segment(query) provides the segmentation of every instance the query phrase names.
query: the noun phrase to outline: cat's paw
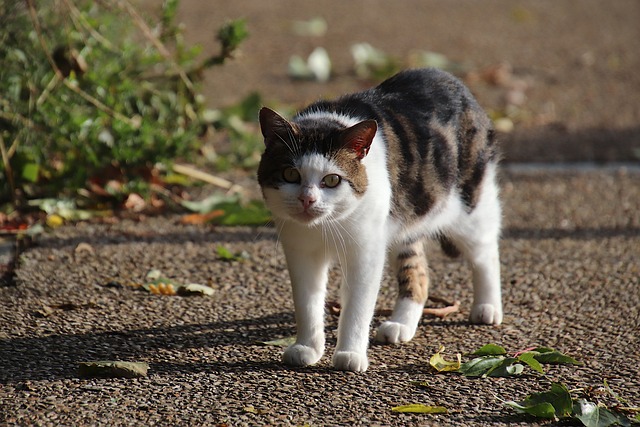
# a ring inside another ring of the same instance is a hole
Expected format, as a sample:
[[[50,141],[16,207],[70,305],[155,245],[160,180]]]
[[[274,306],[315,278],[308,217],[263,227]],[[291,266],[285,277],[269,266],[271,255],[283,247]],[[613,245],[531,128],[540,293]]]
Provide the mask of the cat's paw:
[[[356,353],[358,352],[340,351],[336,351],[333,356],[333,365],[335,369],[347,371],[363,372],[367,370],[368,366],[368,360],[366,354]]]
[[[478,324],[489,324],[498,325],[502,322],[503,316],[502,311],[502,307],[498,304],[475,304],[472,308],[470,316],[470,322]]]
[[[415,328],[411,328],[408,326],[398,322],[386,321],[379,326],[375,339],[377,342],[395,344],[402,342],[406,342],[411,340],[415,334]]]
[[[312,347],[299,344],[293,344],[284,351],[282,359],[284,363],[288,365],[301,367],[304,366],[312,365],[319,361],[322,356],[322,351],[317,350]]]

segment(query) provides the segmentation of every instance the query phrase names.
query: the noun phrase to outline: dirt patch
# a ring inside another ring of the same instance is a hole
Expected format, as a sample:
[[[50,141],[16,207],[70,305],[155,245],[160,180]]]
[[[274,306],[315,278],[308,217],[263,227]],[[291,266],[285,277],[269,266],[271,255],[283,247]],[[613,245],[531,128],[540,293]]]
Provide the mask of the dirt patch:
[[[417,51],[435,51],[464,66],[463,76],[484,107],[491,112],[503,112],[510,91],[501,84],[491,84],[476,75],[501,64],[509,66],[513,76],[527,86],[514,131],[501,136],[508,161],[637,161],[640,157],[640,54],[640,27],[637,23],[640,12],[640,3],[632,0],[601,2],[596,0],[519,2],[500,0],[481,2],[470,0],[451,2],[443,0],[390,2],[379,0],[304,2],[272,1],[268,3],[224,0],[215,2],[183,2],[180,18],[185,23],[187,40],[215,48],[215,31],[225,20],[241,17],[246,18],[251,35],[243,46],[241,55],[224,67],[212,70],[206,74],[206,94],[211,105],[217,107],[231,104],[257,90],[270,105],[289,104],[298,107],[322,97],[331,97],[363,88],[373,83],[354,78],[350,45],[365,41],[407,64]],[[328,83],[294,82],[287,75],[287,64],[291,55],[306,56],[318,46],[324,47],[332,58],[334,74]],[[314,17],[324,17],[328,30],[323,37],[305,37],[296,35],[292,28],[295,20],[307,20]]]

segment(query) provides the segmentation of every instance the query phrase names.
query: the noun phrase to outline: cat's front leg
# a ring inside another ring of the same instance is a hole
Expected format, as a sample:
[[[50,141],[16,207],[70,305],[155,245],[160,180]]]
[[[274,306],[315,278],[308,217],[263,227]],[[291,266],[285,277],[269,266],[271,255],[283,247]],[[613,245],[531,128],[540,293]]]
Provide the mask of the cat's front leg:
[[[296,342],[285,350],[283,356],[284,363],[293,366],[306,366],[315,364],[320,360],[324,352],[325,343],[324,322],[324,310],[329,261],[320,255],[321,251],[312,251],[307,248],[288,246],[283,241],[292,287],[297,331]]]
[[[341,289],[342,299],[342,309],[339,321],[337,346],[332,361],[335,368],[340,370],[355,371],[365,371],[368,367],[367,351],[369,340],[369,331],[375,308],[376,299],[383,273],[385,258],[385,245],[380,243],[385,241],[381,239],[376,242],[361,242],[357,248],[351,248],[347,267],[343,269],[345,276]]]

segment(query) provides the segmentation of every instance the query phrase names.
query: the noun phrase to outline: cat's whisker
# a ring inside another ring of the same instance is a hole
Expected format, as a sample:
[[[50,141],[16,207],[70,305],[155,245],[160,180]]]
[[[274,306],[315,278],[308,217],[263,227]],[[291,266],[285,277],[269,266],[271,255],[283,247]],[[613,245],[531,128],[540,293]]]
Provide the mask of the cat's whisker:
[[[347,252],[347,246],[343,236],[337,228],[337,222],[330,220],[326,221],[326,222],[331,233],[334,246],[336,251],[336,255],[340,268],[343,278],[343,283],[346,288],[350,287],[349,286],[348,279],[348,270],[349,268],[347,260],[348,259]]]

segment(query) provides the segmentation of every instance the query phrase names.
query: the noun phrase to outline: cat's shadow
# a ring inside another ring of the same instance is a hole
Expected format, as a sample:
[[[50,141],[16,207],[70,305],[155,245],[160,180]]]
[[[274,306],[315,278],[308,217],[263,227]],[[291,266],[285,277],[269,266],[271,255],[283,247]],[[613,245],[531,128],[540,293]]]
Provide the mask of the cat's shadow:
[[[0,384],[30,381],[76,378],[78,362],[104,360],[142,361],[150,364],[150,375],[170,372],[279,370],[288,369],[280,363],[279,355],[281,348],[273,346],[264,346],[261,342],[294,335],[293,313],[283,312],[262,317],[202,324],[176,325],[177,326],[76,334],[61,334],[36,337],[0,338]],[[246,360],[221,357],[233,347],[250,347],[262,348],[262,350],[239,350],[247,355],[258,354],[273,361]]]

